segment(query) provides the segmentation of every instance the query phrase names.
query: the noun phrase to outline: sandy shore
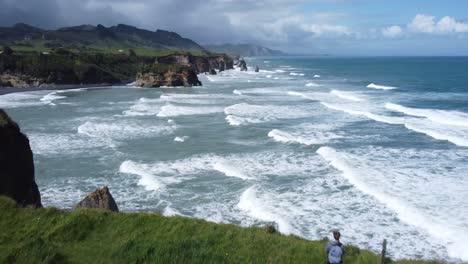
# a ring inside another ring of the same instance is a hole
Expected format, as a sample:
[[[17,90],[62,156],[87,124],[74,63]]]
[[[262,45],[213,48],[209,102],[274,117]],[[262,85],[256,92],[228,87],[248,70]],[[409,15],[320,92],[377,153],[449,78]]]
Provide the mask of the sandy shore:
[[[125,85],[128,83],[124,83],[120,84],[112,84],[114,85],[106,84],[101,84],[79,85],[61,85],[46,87],[28,87],[24,88],[10,87],[0,87],[0,95],[2,95],[12,93],[22,92],[33,91],[54,90],[65,90],[69,89],[90,88],[102,88],[111,87],[117,85]]]

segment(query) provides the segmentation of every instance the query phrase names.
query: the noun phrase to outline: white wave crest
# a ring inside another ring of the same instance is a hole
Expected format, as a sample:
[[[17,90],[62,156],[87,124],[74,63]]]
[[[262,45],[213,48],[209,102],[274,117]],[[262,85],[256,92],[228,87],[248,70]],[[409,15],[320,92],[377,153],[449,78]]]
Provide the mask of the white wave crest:
[[[366,117],[375,121],[395,125],[404,125],[407,129],[424,134],[438,140],[445,140],[459,146],[468,147],[468,128],[461,126],[442,125],[433,122],[427,119],[404,117],[388,116],[370,113],[370,112],[355,110],[340,106],[322,102],[320,103],[328,108],[339,111],[342,111],[352,115]]]
[[[86,122],[79,126],[77,130],[79,134],[83,134],[92,137],[100,138],[105,139],[113,139],[120,140],[152,137],[171,134],[176,130],[176,126],[140,124],[123,120],[124,121],[119,121],[110,123],[106,122],[99,123],[95,122]]]
[[[434,237],[439,239],[448,244],[448,254],[452,257],[457,258],[468,259],[467,247],[458,243],[458,238],[463,237],[468,238],[468,233],[464,230],[457,230],[445,223],[441,223],[434,219],[430,215],[426,215],[403,200],[389,194],[377,186],[372,185],[367,183],[364,179],[368,178],[367,173],[371,173],[373,178],[376,172],[371,172],[357,168],[352,166],[353,163],[349,162],[346,155],[338,152],[332,148],[328,147],[322,147],[316,151],[321,156],[333,167],[342,172],[342,175],[353,185],[361,191],[373,197],[395,212],[402,221],[406,223],[423,229]]]
[[[250,180],[255,179],[244,174],[236,168],[232,166],[229,163],[221,161],[219,162],[215,162],[213,165],[213,169],[222,173],[229,177],[235,177],[246,180]]]
[[[277,129],[273,129],[268,133],[268,137],[272,138],[276,141],[284,143],[295,143],[302,144],[307,146],[312,145],[324,144],[334,139],[337,139],[343,137],[329,131],[330,127],[329,126],[305,124],[297,127],[294,127],[292,132],[288,132]]]
[[[365,100],[361,98],[350,92],[346,92],[337,90],[332,90],[330,93],[340,98],[347,100],[358,102],[365,101]]]
[[[40,101],[48,103],[52,105],[53,105],[53,101],[66,98],[66,96],[58,95],[61,92],[55,91],[43,96],[40,100]]]
[[[305,85],[307,87],[318,87],[322,86],[318,84],[313,82],[310,82]]]
[[[272,212],[268,205],[257,196],[257,187],[254,185],[243,192],[239,199],[238,208],[247,213],[252,217],[263,221],[274,222],[278,224],[279,231],[284,234],[291,234],[294,230],[288,221],[284,218]]]
[[[221,107],[206,107],[202,106],[198,107],[180,106],[172,105],[173,104],[170,104],[163,106],[160,111],[157,115],[157,116],[162,117],[172,117],[176,116],[195,115],[204,115],[218,113],[223,112],[223,108]]]
[[[290,119],[301,118],[306,117],[312,114],[304,109],[296,107],[285,106],[271,105],[254,105],[246,103],[240,103],[225,108],[224,111],[226,115],[226,120],[232,125],[236,126],[249,123],[260,123],[267,122],[279,119]]]
[[[174,138],[174,142],[185,142],[186,140],[187,138],[188,140],[188,136],[178,136]]]
[[[372,83],[368,85],[367,88],[377,89],[384,90],[390,90],[397,89],[397,87],[389,86],[378,85],[376,84]]]
[[[130,160],[126,160],[120,165],[119,170],[122,173],[131,174],[136,175],[140,177],[138,184],[142,186],[149,191],[157,191],[161,189],[170,184],[179,183],[183,180],[175,177],[163,177],[158,175],[159,171],[148,165],[139,163]]]
[[[457,126],[468,126],[468,114],[463,112],[442,110],[432,109],[426,109],[412,108],[403,106],[396,104],[390,103],[386,103],[385,107],[390,110],[400,112],[408,115],[420,117],[424,117],[437,123]]]

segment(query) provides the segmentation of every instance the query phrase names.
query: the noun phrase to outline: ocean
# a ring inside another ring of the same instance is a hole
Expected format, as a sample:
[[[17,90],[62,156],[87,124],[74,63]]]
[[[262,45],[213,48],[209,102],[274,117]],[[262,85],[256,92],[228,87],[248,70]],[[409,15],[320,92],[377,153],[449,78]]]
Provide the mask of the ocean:
[[[90,192],[107,184],[122,211],[156,211],[168,216],[179,215],[245,226],[275,224],[282,233],[296,235],[309,239],[329,238],[331,229],[340,229],[343,242],[379,252],[383,238],[388,240],[388,253],[394,258],[468,260],[468,101],[468,57],[397,57],[393,58],[275,57],[271,58],[248,58],[249,72],[230,70],[217,75],[199,75],[204,87],[188,88],[146,89],[129,86],[51,91],[31,91],[0,96],[0,103],[29,137],[35,157],[36,177],[45,206],[70,208]],[[252,70],[257,64],[261,69],[258,74]]]

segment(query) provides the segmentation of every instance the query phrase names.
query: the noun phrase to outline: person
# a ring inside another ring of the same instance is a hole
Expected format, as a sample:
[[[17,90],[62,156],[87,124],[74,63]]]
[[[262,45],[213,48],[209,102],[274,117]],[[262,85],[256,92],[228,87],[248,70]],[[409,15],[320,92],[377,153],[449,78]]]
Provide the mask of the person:
[[[326,252],[328,256],[328,264],[342,264],[343,262],[342,263],[343,256],[345,252],[343,244],[340,241],[340,239],[341,233],[337,230],[332,231],[335,241],[332,240],[328,242],[327,246],[326,247]]]

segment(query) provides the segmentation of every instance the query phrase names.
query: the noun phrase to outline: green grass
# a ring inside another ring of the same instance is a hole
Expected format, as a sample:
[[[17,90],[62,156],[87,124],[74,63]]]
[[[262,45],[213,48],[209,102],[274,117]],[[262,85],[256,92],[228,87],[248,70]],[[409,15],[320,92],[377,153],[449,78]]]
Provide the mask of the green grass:
[[[324,252],[325,241],[310,241],[293,236],[286,236],[276,233],[269,233],[266,228],[254,227],[244,228],[233,225],[212,223],[201,220],[178,217],[165,217],[158,214],[146,213],[117,213],[89,210],[78,210],[71,212],[64,212],[54,208],[40,209],[39,210],[18,208],[11,200],[0,197],[0,263],[326,263],[326,256]],[[380,263],[377,255],[368,251],[349,246],[343,263]]]

